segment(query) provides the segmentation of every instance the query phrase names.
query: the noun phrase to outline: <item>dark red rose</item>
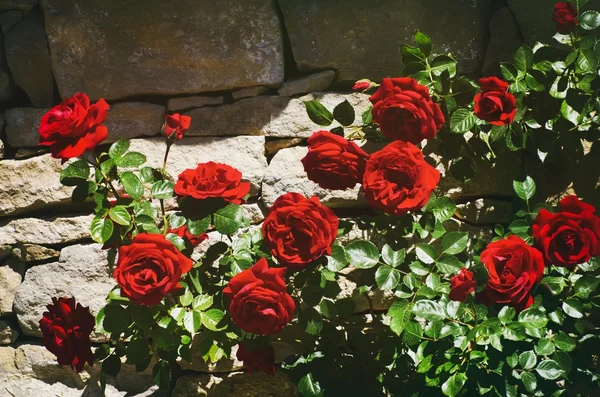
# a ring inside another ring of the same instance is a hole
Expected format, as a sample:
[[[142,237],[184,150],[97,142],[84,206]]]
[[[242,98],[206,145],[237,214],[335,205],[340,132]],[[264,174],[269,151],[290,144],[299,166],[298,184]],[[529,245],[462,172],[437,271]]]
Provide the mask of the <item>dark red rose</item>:
[[[515,97],[508,92],[508,83],[495,77],[479,78],[479,83],[481,90],[474,98],[474,113],[480,119],[489,122],[490,124],[500,126],[510,124],[514,119],[517,110]]]
[[[164,132],[165,137],[167,138],[171,137],[172,134],[176,133],[176,140],[180,140],[183,139],[185,131],[189,129],[191,122],[191,116],[182,115],[177,113],[167,115],[165,119]]]
[[[192,267],[193,261],[185,256],[162,234],[154,234],[140,233],[134,237],[130,245],[120,247],[117,264],[113,274],[121,289],[121,295],[127,297],[134,303],[145,305],[154,305],[159,303],[165,295],[179,288],[179,281],[182,274],[188,272]]]
[[[203,233],[197,236],[189,232],[187,225],[184,224],[178,228],[174,229],[169,229],[167,233],[173,233],[189,241],[192,247],[196,247],[208,238],[208,233]]]
[[[93,355],[91,350],[90,335],[94,328],[95,320],[88,308],[76,303],[74,298],[52,298],[53,303],[47,306],[48,311],[43,313],[43,316],[39,323],[46,349],[57,356],[57,360],[60,365],[69,365],[78,372],[82,371],[85,364],[93,365]]]
[[[577,25],[577,12],[575,8],[572,3],[566,2],[556,3],[553,18],[553,19],[556,24],[556,29],[559,33],[564,34],[570,34],[574,30]]]
[[[473,272],[463,267],[458,274],[452,277],[450,281],[451,289],[449,296],[450,300],[464,302],[469,294],[473,292],[475,287],[474,275]]]
[[[323,255],[331,253],[331,247],[337,235],[339,220],[332,210],[322,205],[317,197],[313,196],[309,199],[298,193],[286,193],[278,198],[270,209],[262,227],[262,231],[265,242],[274,257],[283,265],[293,270],[299,270],[305,267]]]
[[[243,365],[246,367],[246,371],[251,373],[256,370],[262,371],[268,375],[274,376],[275,372],[275,359],[273,347],[269,344],[266,345],[254,350],[249,350],[244,343],[240,343],[238,349],[236,356],[238,360],[243,361]]]
[[[284,278],[285,268],[269,268],[265,257],[261,259],[249,269],[243,271],[232,278],[223,292],[230,302],[229,310],[233,321],[244,331],[260,335],[275,334],[280,332],[291,319],[295,308],[295,304],[292,298],[286,291],[286,284]]]
[[[541,209],[534,221],[532,229],[536,247],[542,251],[547,263],[565,267],[572,268],[576,265],[589,261],[591,257],[600,255],[600,217],[596,216],[594,207],[581,201],[575,196],[569,196],[560,201],[559,212],[553,214],[545,209]]]
[[[237,204],[241,204],[244,196],[249,193],[250,187],[250,182],[242,182],[242,176],[241,172],[234,168],[224,164],[212,162],[198,164],[197,168],[184,170],[179,176],[174,188],[174,190],[179,199],[187,197],[198,200],[202,200],[212,198],[220,198],[227,202]]]
[[[480,259],[487,269],[489,274],[488,284],[484,290],[475,296],[481,302],[488,305],[495,304],[505,304],[513,306],[518,310],[522,310],[530,306],[534,302],[530,290],[542,280],[544,269],[544,261],[541,252],[534,248],[527,245],[524,240],[517,236],[511,235],[507,239],[499,240],[489,243],[486,248],[481,254]]]
[[[352,90],[357,91],[364,91],[370,88],[371,86],[371,82],[367,80],[359,80],[353,85]]]
[[[432,139],[445,121],[444,116],[438,104],[434,103],[431,98],[427,87],[419,84],[412,78],[403,77],[401,78],[383,78],[377,91],[369,98],[373,105],[372,112],[373,121],[377,122],[383,134],[392,141],[399,140],[414,143],[418,143],[425,139]]]
[[[78,93],[64,101],[47,112],[42,118],[39,130],[40,135],[39,146],[50,146],[52,157],[66,159],[80,156],[86,151],[94,148],[109,135],[107,129],[103,124],[110,106],[102,98],[94,104],[90,104],[89,98],[84,93]]]
[[[370,205],[380,209],[389,214],[399,215],[420,209],[427,203],[432,192],[440,181],[440,173],[433,167],[426,162],[420,149],[408,142],[397,141],[390,144],[381,150],[371,155],[367,163],[363,179],[363,188],[365,197]]]
[[[341,190],[351,188],[361,181],[365,166],[368,154],[365,152],[353,142],[349,141],[342,137],[326,131],[316,131],[308,140],[308,144],[309,150],[306,156],[301,160],[304,166],[308,179],[318,184],[324,189]]]

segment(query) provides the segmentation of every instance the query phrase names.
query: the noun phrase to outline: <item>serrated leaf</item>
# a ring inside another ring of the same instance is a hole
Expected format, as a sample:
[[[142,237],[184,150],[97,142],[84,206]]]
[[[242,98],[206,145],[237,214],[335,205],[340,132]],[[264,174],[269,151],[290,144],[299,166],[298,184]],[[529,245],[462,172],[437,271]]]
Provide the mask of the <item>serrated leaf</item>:
[[[386,291],[387,290],[393,290],[398,284],[400,282],[401,276],[400,272],[396,269],[390,266],[382,266],[377,269],[375,276],[375,279],[380,290]]]
[[[115,164],[120,167],[127,168],[136,168],[140,166],[146,162],[146,156],[141,153],[137,152],[129,152],[124,155],[117,157],[113,159]]]
[[[323,392],[318,382],[314,379],[312,373],[307,374],[301,378],[298,384],[298,391],[302,397],[323,397]]]
[[[566,286],[566,283],[564,277],[547,276],[542,279],[541,284],[547,286],[550,291],[555,295],[560,294]]]
[[[60,171],[60,181],[63,185],[68,186],[76,186],[85,182],[88,178],[90,174],[89,166],[87,162],[83,160],[78,160],[68,165],[66,168],[65,168]]]
[[[506,325],[507,324],[512,321],[514,317],[516,314],[516,312],[514,308],[509,306],[504,306],[500,311],[498,314],[498,317],[502,324]]]
[[[527,328],[533,329],[538,328],[543,328],[547,324],[548,320],[543,312],[538,309],[534,308],[529,308],[519,313],[518,320],[521,323]]]
[[[119,139],[119,140],[113,143],[110,147],[108,153],[109,155],[113,160],[118,158],[124,155],[127,151],[128,150],[130,145],[130,141],[125,139]]]
[[[344,126],[349,126],[353,124],[355,117],[355,113],[354,109],[348,101],[349,100],[345,100],[339,104],[334,108],[333,115],[334,119]]]
[[[441,55],[434,58],[431,63],[431,70],[434,75],[437,76],[441,75],[444,71],[448,71],[449,77],[454,77],[456,74],[456,61],[450,57],[446,55]]]
[[[452,115],[450,119],[450,128],[452,132],[459,133],[465,133],[471,130],[477,123],[477,118],[474,113],[470,110],[465,108],[458,108]]]
[[[521,375],[521,380],[528,391],[532,393],[536,390],[537,386],[537,380],[534,374],[530,372],[523,372]]]
[[[553,343],[550,339],[546,338],[541,338],[535,348],[535,352],[536,352],[538,356],[546,356],[550,355],[555,352],[555,347]]]
[[[582,13],[579,19],[579,24],[583,29],[590,30],[597,29],[600,25],[600,13],[594,10],[590,10]]]
[[[444,395],[451,397],[457,396],[466,382],[467,378],[465,374],[461,373],[456,373],[451,376],[443,383],[441,388]]]
[[[573,351],[576,347],[576,340],[571,337],[561,330],[553,339],[555,345],[560,349],[567,352]]]
[[[152,184],[151,189],[151,193],[153,198],[160,199],[168,199],[174,196],[174,183],[169,181],[164,180],[160,180]]]
[[[537,362],[537,358],[534,352],[532,351],[525,351],[519,355],[519,363],[523,369],[530,369],[534,367],[535,366]]]
[[[194,310],[206,310],[212,306],[213,302],[213,296],[204,294],[195,297],[192,302],[191,305]]]
[[[119,178],[123,187],[130,197],[135,200],[139,200],[143,196],[144,192],[143,186],[139,178],[132,172],[128,171],[120,174]]]
[[[533,66],[534,56],[532,48],[526,45],[522,45],[516,52],[514,58],[514,65],[521,71],[525,73]]]
[[[188,231],[192,234],[196,236],[198,236],[207,231],[210,225],[210,216],[197,220],[187,219],[187,225]]]
[[[220,233],[228,235],[234,234],[241,228],[249,225],[249,221],[246,219],[244,211],[240,205],[230,204],[225,207],[215,212],[213,216],[215,229]]]
[[[436,262],[436,266],[439,270],[441,272],[447,275],[453,275],[457,273],[465,265],[461,262],[454,256],[443,254]]]
[[[98,243],[103,244],[111,238],[114,229],[114,225],[112,220],[107,218],[94,218],[91,223],[90,230],[92,239]]]
[[[368,269],[374,267],[379,262],[379,251],[375,245],[369,241],[361,240],[350,243],[346,248],[346,256],[348,261],[351,265],[360,269]]]
[[[401,335],[403,331],[410,319],[411,311],[411,306],[407,302],[403,301],[395,301],[392,305],[388,311],[388,316],[390,316],[390,327],[393,332],[397,335]]]
[[[126,226],[129,226],[131,222],[131,217],[126,207],[122,206],[115,206],[109,210],[109,216],[115,223]]]
[[[223,330],[217,327],[220,321],[221,321],[225,314],[224,312],[218,309],[211,309],[203,313],[202,318],[202,324],[208,329],[212,331],[218,331]]]
[[[536,185],[534,180],[528,175],[523,182],[514,180],[513,185],[514,190],[518,197],[519,197],[523,200],[527,201],[535,195],[536,191]]]
[[[450,255],[454,255],[458,254],[462,252],[466,249],[468,242],[468,232],[449,232],[443,237],[442,242],[442,246],[443,252]]]
[[[185,240],[181,237],[176,234],[172,233],[169,233],[164,237],[169,241],[180,251],[181,251],[185,250],[186,246],[185,245]]]
[[[412,311],[416,316],[424,318],[433,321],[441,320],[446,318],[446,313],[443,307],[438,303],[434,301],[428,300],[420,300],[415,302],[413,306]]]
[[[332,248],[332,252],[330,256],[327,256],[327,269],[333,272],[338,272],[344,268],[348,265],[348,261],[346,255],[346,253],[343,247],[335,244]]]
[[[600,283],[600,278],[593,276],[589,276],[585,275],[575,281],[574,288],[577,296],[582,297],[580,298],[587,299],[591,293],[596,291]]]
[[[562,305],[563,312],[569,316],[575,318],[582,318],[584,315],[584,311],[583,306],[579,300],[573,298],[569,298],[564,301]]]
[[[564,372],[557,362],[553,360],[545,360],[540,362],[535,370],[542,378],[550,380],[558,379]]]
[[[382,257],[385,263],[393,267],[397,267],[402,264],[405,258],[406,254],[406,250],[402,249],[395,251],[386,243],[382,249]]]
[[[440,197],[435,203],[432,209],[435,219],[439,222],[444,222],[452,218],[456,210],[456,206],[454,202],[451,198],[447,197]]]
[[[321,126],[330,126],[334,119],[332,113],[328,110],[319,102],[315,100],[303,101],[308,115],[313,122]]]
[[[202,313],[198,311],[195,310],[186,312],[183,321],[184,328],[193,335],[199,330],[202,323]]]
[[[424,263],[431,264],[435,262],[436,255],[435,248],[430,245],[422,243],[418,243],[415,248],[415,252],[418,259]]]
[[[417,32],[414,37],[416,43],[419,49],[426,55],[424,56],[428,56],[431,54],[432,46],[431,38],[422,32],[418,31]]]

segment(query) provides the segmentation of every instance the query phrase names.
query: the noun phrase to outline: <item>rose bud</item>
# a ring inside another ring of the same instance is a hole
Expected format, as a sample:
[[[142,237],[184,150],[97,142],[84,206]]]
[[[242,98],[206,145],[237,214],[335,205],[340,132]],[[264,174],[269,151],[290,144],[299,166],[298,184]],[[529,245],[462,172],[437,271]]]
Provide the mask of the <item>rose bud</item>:
[[[553,19],[556,24],[556,29],[558,33],[565,34],[570,34],[574,30],[577,25],[577,12],[575,8],[572,3],[566,2],[562,2],[555,5],[555,10],[553,15]]]
[[[450,300],[464,302],[466,298],[470,293],[474,292],[475,285],[474,276],[473,272],[463,267],[458,274],[452,277],[450,281],[451,289],[449,296]]]
[[[165,123],[163,129],[164,135],[167,139],[172,138],[173,133],[176,140],[180,140],[183,139],[185,131],[189,129],[191,122],[191,117],[177,113],[173,113],[165,117]]]

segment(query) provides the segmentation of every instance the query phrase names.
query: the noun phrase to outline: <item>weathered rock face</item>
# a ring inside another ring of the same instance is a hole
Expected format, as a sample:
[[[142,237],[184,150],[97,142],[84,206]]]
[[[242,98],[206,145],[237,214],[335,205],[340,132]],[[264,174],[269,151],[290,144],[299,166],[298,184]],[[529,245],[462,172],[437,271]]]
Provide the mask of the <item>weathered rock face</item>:
[[[479,224],[484,224],[507,223],[509,222],[513,212],[510,202],[491,199],[479,199],[458,205],[457,206],[457,216],[462,219],[470,223]]]
[[[0,10],[4,11],[5,10],[19,10],[25,13],[29,12],[30,10],[38,4],[38,0],[0,0]]]
[[[267,166],[264,154],[264,137],[238,136],[240,137],[220,138],[205,137],[195,138],[187,138],[177,142],[171,147],[167,169],[171,176],[176,179],[183,170],[196,167],[198,163],[212,161],[224,163],[236,168],[242,172],[244,180],[250,181],[252,185],[251,194],[256,194],[259,190]],[[162,166],[166,144],[164,139],[138,139],[131,142],[130,150],[143,152],[147,157],[147,165],[157,167]]]
[[[6,53],[6,59],[16,84],[26,92],[33,105],[37,107],[49,106],[53,105],[54,82],[47,41],[43,24],[43,14],[37,9],[29,13],[26,17],[11,28],[7,33],[4,40]]]
[[[5,35],[11,27],[21,20],[23,16],[21,12],[17,10],[10,10],[0,14],[0,27]]]
[[[38,146],[39,138],[39,128],[42,117],[50,108],[13,108],[7,110],[5,114],[6,128],[6,133],[9,144],[13,147],[33,147]]]
[[[24,263],[14,260],[10,260],[0,266],[0,316],[7,314],[11,314],[13,311],[14,296],[18,288],[22,281],[25,270]]]
[[[5,65],[6,61],[5,57],[4,40],[0,40],[0,103],[8,101],[11,97],[13,93],[14,89],[14,83],[11,77],[8,69]]]
[[[272,156],[276,154],[279,150],[290,147],[296,146],[303,142],[304,138],[284,138],[282,139],[278,139],[266,141],[265,146],[265,152],[267,156]]]
[[[489,29],[490,38],[483,68],[483,75],[485,76],[500,73],[499,62],[512,62],[514,54],[519,47],[523,44],[523,39],[514,15],[508,7],[502,7],[495,12],[490,22]]]
[[[236,91],[232,92],[232,98],[235,100],[240,100],[238,99],[253,97],[261,95],[269,91],[269,87],[263,86],[255,86],[253,87],[246,87]]]
[[[335,76],[335,71],[331,70],[327,70],[284,82],[282,86],[278,91],[279,95],[286,97],[318,91],[322,91],[328,88],[328,87],[332,82]]]
[[[4,319],[0,321],[0,345],[7,345],[11,344],[15,342],[19,336],[18,326],[16,324],[12,319]]]
[[[251,374],[247,373],[237,372],[222,376],[218,376],[210,374],[196,375],[185,375],[180,377],[177,381],[172,393],[173,396],[184,397],[196,397],[200,396],[221,397],[265,397],[269,396],[276,397],[295,397],[297,394],[295,386],[289,378],[278,370],[272,377],[265,374],[256,372]]]
[[[87,215],[56,217],[34,218],[19,218],[8,221],[0,222],[0,244],[60,244],[76,242],[90,237],[90,233],[89,228],[94,215]]]
[[[170,99],[169,98],[167,107],[170,112],[178,111],[201,107],[209,105],[219,105],[223,104],[224,100],[222,96],[217,97],[199,96],[191,96],[187,97],[174,98]]]
[[[180,94],[222,90],[245,86],[278,84],[283,81],[283,53],[282,34],[275,6],[270,1],[252,0],[241,3],[234,0],[205,4],[200,8],[195,0],[150,0],[145,2],[143,12],[138,4],[130,2],[98,2],[94,0],[42,0],[41,4],[46,20],[46,27],[57,85],[63,98],[80,91],[86,92],[93,98],[117,99],[134,95],[163,94]]]
[[[130,139],[134,137],[145,136],[151,136],[159,134],[163,125],[166,111],[164,106],[140,102],[129,102],[116,104],[111,106],[104,124],[108,130],[108,138],[105,142],[114,142],[121,138]]]
[[[35,244],[19,244],[12,249],[12,255],[17,259],[24,262],[35,262],[47,260],[52,259],[58,259],[60,252],[51,248],[50,248]]]
[[[434,52],[451,51],[461,62],[462,71],[469,73],[480,72],[487,43],[487,24],[493,10],[493,1],[448,0],[436,3],[434,13],[430,2],[405,0],[385,0],[370,4],[360,0],[309,0],[300,2],[293,0],[277,0],[282,10],[297,67],[302,71],[321,69],[336,69],[338,81],[353,81],[363,78],[378,79],[398,73],[402,66],[398,50],[402,44],[411,43],[414,32],[418,29],[431,36],[434,43]]]
[[[73,245],[63,249],[58,262],[34,266],[27,271],[25,280],[19,287],[15,297],[14,308],[22,330],[26,335],[41,336],[38,323],[52,297],[73,297],[84,306],[90,308],[91,312],[95,316],[100,308],[104,306],[107,294],[114,287],[115,283],[108,273],[107,254],[97,243],[89,245]],[[105,338],[100,334],[93,333],[93,340],[102,340]]]

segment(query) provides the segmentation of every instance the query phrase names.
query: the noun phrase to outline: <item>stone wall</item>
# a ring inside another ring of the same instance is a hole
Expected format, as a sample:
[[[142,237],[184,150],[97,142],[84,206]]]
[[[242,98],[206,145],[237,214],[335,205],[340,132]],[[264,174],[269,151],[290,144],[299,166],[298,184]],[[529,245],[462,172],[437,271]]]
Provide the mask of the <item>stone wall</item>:
[[[438,52],[451,51],[459,61],[462,72],[475,76],[494,72],[498,61],[508,60],[524,39],[531,41],[538,31],[527,26],[533,17],[540,31],[551,31],[551,18],[538,18],[530,8],[551,10],[555,0],[302,0],[221,0],[206,2],[191,0],[0,0],[0,109],[0,283],[0,346],[0,395],[23,396],[98,396],[98,367],[88,368],[81,375],[55,364],[53,356],[42,347],[37,323],[52,295],[72,296],[96,313],[113,283],[106,271],[105,252],[92,242],[88,231],[91,218],[89,206],[74,207],[70,202],[71,189],[59,183],[60,163],[37,145],[40,116],[50,107],[76,92],[85,92],[93,99],[104,98],[112,105],[106,122],[110,142],[122,137],[133,138],[132,147],[145,153],[150,164],[160,164],[165,145],[159,134],[165,113],[176,111],[192,116],[191,130],[171,149],[170,168],[174,175],[196,163],[212,160],[225,162],[241,170],[245,179],[252,183],[251,197],[246,207],[254,225],[261,223],[265,209],[283,192],[294,191],[316,196],[340,213],[360,214],[365,205],[357,189],[340,192],[325,191],[306,179],[300,160],[306,152],[305,140],[317,127],[307,117],[301,100],[317,98],[330,107],[346,99],[360,109],[368,106],[367,96],[349,91],[352,81],[366,77],[374,79],[397,74],[401,67],[398,50],[419,28],[432,37]],[[519,155],[509,155],[494,165],[480,164],[478,177],[466,184],[453,179],[446,168],[448,163],[431,144],[424,150],[444,175],[439,194],[449,194],[460,203],[456,219],[457,227],[484,236],[494,223],[508,220],[512,179],[522,175],[523,164]],[[184,366],[174,384],[174,396],[293,396],[296,391],[283,372],[272,378],[235,372],[242,367],[233,361],[216,369],[201,364]],[[125,366],[122,375],[110,381],[107,396],[164,395],[152,386],[152,376]]]

